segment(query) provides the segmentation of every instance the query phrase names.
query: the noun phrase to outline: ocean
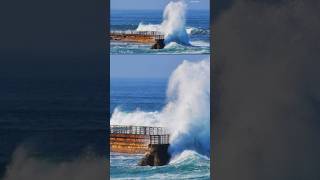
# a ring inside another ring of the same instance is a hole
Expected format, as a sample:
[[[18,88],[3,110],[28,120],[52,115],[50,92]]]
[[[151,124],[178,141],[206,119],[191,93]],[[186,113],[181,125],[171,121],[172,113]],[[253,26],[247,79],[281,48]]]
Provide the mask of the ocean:
[[[105,87],[98,80],[94,80],[85,77],[73,78],[52,78],[48,77],[44,78],[39,77],[35,78],[28,77],[24,78],[1,78],[2,85],[0,89],[0,173],[0,180],[15,160],[22,161],[21,156],[16,156],[15,152],[19,149],[23,149],[29,155],[23,160],[24,166],[15,163],[13,171],[17,170],[20,174],[26,173],[23,169],[27,171],[32,175],[32,171],[27,169],[38,165],[44,168],[44,162],[47,162],[49,167],[55,167],[59,170],[60,166],[53,166],[62,162],[71,162],[78,159],[85,154],[94,154],[95,157],[103,157],[106,153],[106,114],[104,102],[105,94],[100,87]],[[32,163],[29,165],[27,159],[33,159]]]
[[[210,160],[208,156],[202,155],[193,150],[186,150],[177,154],[173,157],[168,165],[156,167],[147,166],[143,167],[136,165],[143,156],[144,155],[132,155],[117,153],[110,153],[110,175],[111,179],[188,179],[210,179]],[[168,79],[111,79],[111,90],[110,98],[111,112],[120,112],[127,114],[138,112],[151,113],[160,112],[169,100],[167,98],[166,92],[168,84]],[[144,116],[138,116],[142,118]]]
[[[110,25],[111,23],[110,31],[164,31],[164,34],[168,33],[170,37],[164,49],[150,49],[151,46],[137,43],[111,42],[110,47],[110,53],[113,54],[210,54],[210,31],[209,22],[210,14],[209,10],[182,10],[186,12],[185,18],[181,18],[179,14],[170,13],[164,20],[163,14],[163,10],[111,10]],[[168,22],[167,25],[159,25],[164,21]],[[189,42],[188,45],[181,43],[182,42]],[[179,11],[176,7],[174,11]],[[180,35],[186,32],[186,35]]]

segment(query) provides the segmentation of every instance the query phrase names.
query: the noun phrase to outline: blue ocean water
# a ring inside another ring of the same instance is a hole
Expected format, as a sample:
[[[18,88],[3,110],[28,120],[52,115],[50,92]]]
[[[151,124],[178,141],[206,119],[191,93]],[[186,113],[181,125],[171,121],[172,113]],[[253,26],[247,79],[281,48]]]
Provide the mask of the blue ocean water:
[[[106,115],[104,102],[100,100],[105,99],[105,94],[99,88],[104,85],[96,82],[89,78],[75,78],[69,79],[63,77],[59,78],[13,78],[9,79],[1,78],[2,85],[0,89],[0,170],[0,179],[4,174],[6,169],[10,164],[14,153],[19,147],[23,147],[32,157],[54,163],[70,161],[77,159],[84,153],[90,152],[100,156],[105,155],[106,129]]]
[[[165,105],[166,99],[166,93],[167,79],[111,79],[110,94],[110,112],[112,113],[116,107],[117,107],[124,111],[130,112],[138,109],[146,111],[155,111],[160,110]]]
[[[209,22],[210,12],[207,10],[187,10],[186,15],[186,26],[185,28],[189,36],[191,46],[187,46],[178,44],[173,42],[169,44],[163,49],[154,50],[150,49],[150,45],[135,43],[111,42],[110,49],[111,54],[210,54],[210,31]],[[111,13],[110,25],[111,23],[110,31],[133,31],[137,29],[140,23],[146,25],[157,25],[161,24],[163,11],[161,10],[112,10]]]
[[[137,164],[143,155],[132,155],[116,153],[110,153],[110,175],[111,179],[190,179],[210,179],[210,159],[195,152],[187,150],[173,158],[168,165],[159,167],[152,167],[148,166],[144,167],[137,166]],[[124,112],[131,112],[137,110],[145,111],[147,112],[160,111],[166,103],[166,99],[167,79],[111,79],[111,91],[110,97],[111,113],[115,108],[119,108]]]

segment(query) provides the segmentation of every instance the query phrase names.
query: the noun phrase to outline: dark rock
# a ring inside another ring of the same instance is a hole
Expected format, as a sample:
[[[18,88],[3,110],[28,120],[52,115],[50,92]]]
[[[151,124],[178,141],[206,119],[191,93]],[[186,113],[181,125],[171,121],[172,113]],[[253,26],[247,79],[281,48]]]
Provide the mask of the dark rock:
[[[143,166],[161,166],[165,165],[169,163],[171,157],[168,151],[169,145],[170,144],[160,144],[158,145],[149,145],[149,147],[148,151],[140,161],[138,164],[138,165]]]
[[[152,45],[151,49],[163,49],[165,46],[164,40],[162,39],[156,40],[156,43],[153,45]]]

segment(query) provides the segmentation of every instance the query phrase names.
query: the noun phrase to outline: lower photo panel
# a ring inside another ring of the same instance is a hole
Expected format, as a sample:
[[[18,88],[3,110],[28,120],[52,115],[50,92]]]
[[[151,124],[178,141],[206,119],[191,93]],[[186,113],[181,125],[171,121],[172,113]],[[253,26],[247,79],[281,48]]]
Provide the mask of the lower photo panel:
[[[110,132],[109,136],[110,148],[110,179],[210,179],[210,143],[210,55],[112,55],[110,59]]]

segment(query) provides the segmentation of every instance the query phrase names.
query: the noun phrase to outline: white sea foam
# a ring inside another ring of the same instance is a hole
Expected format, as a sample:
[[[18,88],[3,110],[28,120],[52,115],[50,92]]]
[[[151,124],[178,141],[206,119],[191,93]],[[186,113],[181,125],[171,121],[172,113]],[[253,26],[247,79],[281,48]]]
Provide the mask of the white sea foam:
[[[121,158],[117,157],[120,155],[112,156],[110,158],[111,162],[111,179],[150,179],[154,180],[159,179],[209,179],[210,175],[210,158],[202,155],[194,151],[187,150],[172,158],[168,165],[164,166],[146,166],[142,167],[140,166],[136,166],[136,162],[142,158],[141,156],[137,156],[131,157],[132,155],[121,155],[120,154]],[[126,159],[130,157],[130,160]]]
[[[169,43],[170,42],[175,42],[186,45],[190,45],[189,38],[185,25],[186,21],[186,16],[187,4],[182,0],[178,1],[172,1],[168,3],[164,10],[163,15],[163,20],[161,24],[146,24],[140,23],[136,30],[139,31],[157,31],[162,32],[165,36],[165,44]]]
[[[186,162],[184,161],[189,161],[198,162],[202,160],[208,161],[210,160],[209,157],[202,155],[194,151],[190,150],[186,150],[172,158],[172,161],[171,159],[170,164],[178,164]]]
[[[203,41],[190,41],[191,46],[186,47],[186,46],[181,45],[175,42],[171,42],[166,45],[164,49],[166,50],[166,49],[170,50],[175,49],[177,50],[181,49],[181,51],[186,51],[187,53],[189,49],[191,52],[192,53],[196,52],[200,52],[197,48],[204,47],[208,47],[211,45],[207,42]]]
[[[154,31],[163,32],[161,25],[157,24],[145,24],[141,22],[140,22],[137,28],[136,27],[136,31]]]
[[[165,47],[165,49],[181,48],[185,47],[184,46],[179,44],[175,42],[172,42],[168,43]]]
[[[142,22],[141,21],[136,29],[136,31],[153,31],[164,32],[163,27],[162,28],[161,24],[146,24]],[[186,32],[189,36],[195,34],[208,34],[209,32],[209,30],[201,29],[202,28],[191,27],[187,27],[185,28]],[[129,30],[127,31],[132,31],[130,30]],[[124,32],[126,32],[125,30]]]
[[[200,47],[198,46],[203,47],[209,47],[210,45],[210,43],[205,41],[193,41],[191,42],[192,46],[197,46]]]
[[[209,59],[196,62],[185,61],[177,67],[170,77],[167,90],[167,103],[161,111],[147,112],[139,110],[132,112],[126,112],[122,111],[118,108],[115,109],[110,120],[111,125],[129,125],[152,126],[160,126],[168,128],[171,134],[170,141],[170,152],[174,155],[188,149],[197,151],[199,153],[209,156],[210,152],[210,64]]]
[[[186,30],[187,34],[191,35],[194,34],[209,34],[209,30],[204,29],[200,28],[192,27],[187,27]]]

